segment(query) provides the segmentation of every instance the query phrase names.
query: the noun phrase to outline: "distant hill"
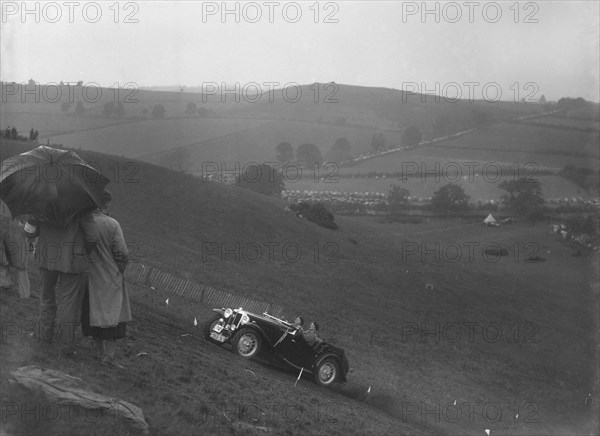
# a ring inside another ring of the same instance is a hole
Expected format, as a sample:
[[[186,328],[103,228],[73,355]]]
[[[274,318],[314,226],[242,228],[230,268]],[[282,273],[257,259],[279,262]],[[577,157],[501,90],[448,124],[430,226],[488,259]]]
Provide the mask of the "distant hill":
[[[401,144],[404,130],[409,126],[417,126],[422,132],[425,140],[476,127],[476,132],[415,150],[367,160],[353,167],[339,169],[340,173],[392,172],[399,170],[405,161],[416,162],[422,157],[429,162],[479,161],[523,166],[529,163],[558,172],[567,163],[594,169],[598,162],[598,105],[576,99],[561,99],[562,112],[541,116],[542,111],[555,110],[556,106],[524,103],[473,101],[454,101],[430,95],[414,94],[393,89],[321,83],[288,88],[285,92],[280,89],[259,96],[242,90],[239,95],[221,95],[217,88],[209,94],[198,93],[198,89],[168,90],[128,89],[89,88],[73,86],[53,87],[36,86],[34,95],[23,95],[23,87],[8,93],[0,111],[0,129],[15,126],[23,134],[34,128],[40,132],[40,143],[48,141],[77,149],[103,152],[146,161],[163,167],[198,175],[203,174],[208,165],[229,169],[242,168],[250,162],[272,162],[276,160],[276,146],[281,142],[289,142],[295,150],[302,143],[314,143],[325,157],[338,138],[347,138],[354,156],[372,151],[371,142],[374,134],[382,134],[387,148]],[[374,182],[364,179],[352,179],[339,186],[345,190],[386,192],[389,187],[388,181]],[[562,190],[562,184],[553,183],[543,186],[549,196],[571,197],[583,194],[577,186]],[[289,183],[287,189],[340,189],[319,185],[305,172],[296,184]],[[497,198],[498,190],[491,185],[476,194],[477,198]],[[105,113],[105,106],[123,101],[121,116]],[[165,108],[162,118],[153,117],[153,110],[158,104]],[[59,93],[61,98],[49,101],[52,91]],[[76,112],[76,102],[82,102],[81,113]],[[422,192],[411,186],[411,192]]]

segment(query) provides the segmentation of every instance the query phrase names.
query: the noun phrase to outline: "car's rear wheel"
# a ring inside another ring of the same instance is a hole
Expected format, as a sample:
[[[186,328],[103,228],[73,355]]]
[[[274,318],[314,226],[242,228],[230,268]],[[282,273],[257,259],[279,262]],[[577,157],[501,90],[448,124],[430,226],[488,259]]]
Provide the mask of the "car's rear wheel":
[[[318,385],[327,387],[332,385],[337,379],[339,374],[339,365],[336,359],[332,357],[329,357],[324,359],[319,363],[315,369],[314,373],[314,377],[315,381]]]
[[[210,335],[213,330],[213,328],[219,321],[221,317],[221,315],[215,315],[204,327],[204,336],[205,338],[208,342],[216,344],[221,345],[222,343],[212,338],[211,337]]]
[[[243,328],[234,335],[232,342],[232,352],[245,358],[250,358],[254,357],[259,353],[262,343],[258,332],[248,328]]]

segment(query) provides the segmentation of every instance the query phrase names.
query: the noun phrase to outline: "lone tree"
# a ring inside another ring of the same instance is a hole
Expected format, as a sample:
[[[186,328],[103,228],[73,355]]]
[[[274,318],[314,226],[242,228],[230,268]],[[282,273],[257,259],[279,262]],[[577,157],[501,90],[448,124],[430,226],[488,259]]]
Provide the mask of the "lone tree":
[[[277,160],[280,162],[287,162],[292,160],[293,158],[294,152],[293,148],[290,143],[286,142],[282,142],[277,145],[276,149],[277,155]]]
[[[577,98],[562,98],[558,100],[557,105],[557,109],[565,111],[574,110],[580,109],[588,107],[589,103],[584,99],[579,97]]]
[[[459,210],[468,208],[470,196],[466,194],[461,186],[451,183],[441,187],[438,191],[434,192],[431,202],[432,209],[436,211],[443,212]]]
[[[191,115],[195,114],[197,111],[197,107],[196,103],[192,102],[188,103],[187,104],[185,112],[185,113]]]
[[[409,147],[413,147],[417,145],[421,142],[423,137],[422,133],[419,128],[413,126],[409,126],[403,133],[401,138],[402,144]]]
[[[385,150],[385,139],[382,133],[374,133],[372,136],[371,145],[372,149],[376,152]]]
[[[302,164],[307,165],[311,165],[317,162],[322,162],[323,158],[320,150],[315,144],[307,143],[299,145],[296,151],[296,159]]]
[[[152,110],[152,118],[156,119],[160,119],[164,118],[166,111],[163,105],[161,104],[155,104]]]
[[[391,185],[387,195],[387,199],[389,204],[390,212],[393,214],[400,212],[403,207],[408,203],[408,197],[410,196],[410,192],[407,189],[403,188],[399,185]]]
[[[266,164],[262,164],[258,165],[254,164],[247,166],[242,174],[236,179],[236,186],[247,189],[249,189],[267,196],[272,196],[280,198],[282,192],[285,188],[282,172]]]
[[[351,148],[350,143],[346,137],[341,137],[336,140],[334,144],[330,150],[327,154],[327,161],[338,162],[347,161],[352,159]]]
[[[544,200],[541,190],[541,185],[539,180],[526,177],[522,177],[517,180],[505,180],[498,187],[506,192],[501,196],[501,200],[504,206],[519,216],[528,219],[533,225],[537,221],[543,219],[544,215],[544,208],[543,210]]]

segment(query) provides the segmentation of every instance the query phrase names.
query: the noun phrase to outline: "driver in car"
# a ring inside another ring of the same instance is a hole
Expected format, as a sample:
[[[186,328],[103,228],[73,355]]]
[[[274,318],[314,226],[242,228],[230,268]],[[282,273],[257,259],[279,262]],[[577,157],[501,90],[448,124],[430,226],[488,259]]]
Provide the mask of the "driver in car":
[[[291,326],[297,330],[303,331],[302,327],[304,324],[304,320],[301,316],[297,316]]]

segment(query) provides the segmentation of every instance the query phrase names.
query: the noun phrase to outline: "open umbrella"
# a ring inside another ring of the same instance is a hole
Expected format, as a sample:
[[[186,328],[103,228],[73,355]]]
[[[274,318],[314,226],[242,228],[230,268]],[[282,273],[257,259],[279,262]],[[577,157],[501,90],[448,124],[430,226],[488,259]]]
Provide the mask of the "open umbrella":
[[[42,146],[2,161],[0,176],[0,197],[8,206],[13,216],[26,215],[34,215],[36,219],[62,227],[66,226],[78,212],[93,209],[100,206],[100,196],[109,180],[72,151]]]

